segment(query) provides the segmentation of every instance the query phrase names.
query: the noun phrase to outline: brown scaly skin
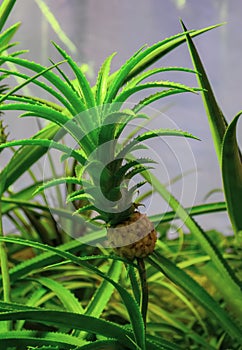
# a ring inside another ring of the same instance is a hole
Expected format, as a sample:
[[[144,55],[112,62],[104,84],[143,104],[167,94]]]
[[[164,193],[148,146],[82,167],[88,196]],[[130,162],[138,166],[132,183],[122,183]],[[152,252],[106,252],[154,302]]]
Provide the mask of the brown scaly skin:
[[[107,234],[110,246],[113,247],[114,252],[118,255],[133,261],[136,258],[145,258],[154,251],[155,246],[157,238],[157,235],[152,223],[146,215],[138,212],[134,212],[130,217],[130,218],[115,226],[107,230]]]

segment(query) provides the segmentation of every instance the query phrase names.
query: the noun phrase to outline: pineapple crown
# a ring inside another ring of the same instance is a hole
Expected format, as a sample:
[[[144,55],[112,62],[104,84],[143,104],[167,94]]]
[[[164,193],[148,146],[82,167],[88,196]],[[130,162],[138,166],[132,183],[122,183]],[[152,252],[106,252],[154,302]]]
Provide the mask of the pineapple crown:
[[[73,158],[77,164],[75,171],[75,176],[55,179],[41,186],[36,193],[44,190],[49,187],[62,183],[71,183],[80,188],[68,195],[67,201],[85,200],[86,205],[78,209],[78,213],[82,214],[91,210],[98,213],[97,219],[101,219],[106,223],[112,225],[126,219],[134,210],[133,195],[145,182],[136,183],[130,186],[134,176],[148,170],[150,163],[155,163],[150,159],[144,158],[136,159],[131,153],[136,150],[144,148],[143,142],[148,139],[161,136],[173,136],[194,137],[185,131],[161,129],[140,133],[132,139],[127,138],[125,142],[120,142],[122,133],[131,122],[139,118],[150,119],[147,115],[141,112],[144,107],[164,97],[184,92],[195,92],[200,89],[189,87],[180,83],[163,80],[155,81],[146,81],[157,74],[168,71],[181,71],[191,73],[197,73],[191,69],[179,67],[162,67],[144,71],[152,63],[184,40],[184,32],[148,47],[144,46],[125,62],[117,72],[110,74],[111,63],[115,53],[109,56],[104,62],[99,72],[96,84],[92,89],[84,73],[74,60],[61,48],[57,44],[53,43],[64,60],[45,68],[37,63],[13,56],[1,56],[2,61],[10,62],[36,73],[32,76],[16,71],[8,71],[1,68],[2,73],[20,77],[25,81],[21,84],[0,96],[0,110],[22,110],[26,112],[20,117],[28,117],[33,116],[43,118],[58,125],[62,131],[54,139],[42,138],[33,138],[4,143],[0,148],[21,145],[31,145],[54,148],[63,152],[62,159]],[[17,95],[16,92],[24,86],[31,83],[37,85],[53,96],[62,105],[30,96]],[[148,95],[131,108],[125,108],[126,101],[132,96],[141,91],[149,91],[152,87],[156,92]],[[66,133],[69,133],[77,143],[77,149],[73,149],[57,141]],[[71,81],[59,66],[66,62],[75,74],[75,80]],[[48,84],[38,78],[44,77]],[[57,73],[52,72],[55,67]],[[8,100],[7,104],[1,103]]]

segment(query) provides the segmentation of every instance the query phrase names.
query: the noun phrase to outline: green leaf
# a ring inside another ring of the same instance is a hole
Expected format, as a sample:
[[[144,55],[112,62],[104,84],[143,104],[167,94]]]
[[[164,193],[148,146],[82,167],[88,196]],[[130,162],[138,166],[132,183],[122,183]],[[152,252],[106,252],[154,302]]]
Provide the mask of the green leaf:
[[[74,214],[82,214],[87,211],[95,211],[96,209],[97,208],[93,205],[87,205],[83,206],[77,209],[75,213],[74,211]]]
[[[89,83],[87,79],[80,68],[78,66],[66,52],[56,44],[57,43],[52,42],[55,47],[59,52],[62,56],[68,63],[72,69],[75,74],[80,86],[82,96],[86,106],[89,109],[95,107],[95,101],[93,93]]]
[[[105,280],[104,280],[98,288],[97,288],[93,297],[87,306],[86,310],[85,311],[85,315],[93,316],[98,317],[101,315],[107,304],[113,292],[114,288],[114,286],[109,283]],[[113,261],[108,271],[107,272],[107,276],[111,279],[118,283],[118,282],[122,268],[122,263],[119,261]]]
[[[18,29],[20,25],[20,23],[16,23],[11,27],[7,29],[2,33],[0,35],[0,51],[1,55],[3,53],[9,49],[17,44],[18,43],[9,43],[9,42]],[[0,62],[2,65],[2,61],[0,57]],[[18,55],[21,52],[17,52]],[[13,55],[13,54],[14,53],[10,54]],[[1,18],[0,20],[1,22]]]
[[[45,183],[41,186],[40,185],[36,191],[35,190],[35,195],[48,188],[62,184],[75,184],[80,185],[80,181],[75,177],[62,177],[60,178],[54,179],[49,181]]]
[[[39,146],[44,147],[50,149],[56,149],[68,155],[68,157],[72,157],[76,159],[79,163],[83,165],[86,163],[86,159],[79,153],[71,148],[60,143],[56,142],[52,140],[36,139],[24,139],[22,140],[10,141],[0,145],[0,149],[2,149],[15,146],[27,146],[25,145],[32,146]]]
[[[215,213],[223,211],[226,211],[227,207],[225,202],[216,202],[214,203],[208,203],[186,208],[185,209],[192,217],[196,215],[202,215],[210,213]],[[154,215],[149,217],[151,221],[157,223],[171,221],[171,220],[179,218],[179,217],[175,211],[171,211],[163,213]]]
[[[140,165],[138,165],[135,167],[125,175],[125,179],[129,179],[129,180],[136,175],[146,171],[149,170],[154,169],[153,167],[149,167]]]
[[[18,44],[15,42],[6,44],[5,46],[1,46],[1,41],[0,43],[0,54],[4,52],[5,51],[9,50],[10,49],[16,45]],[[1,75],[0,79],[2,80],[3,77]],[[1,58],[0,61],[1,63]]]
[[[218,105],[208,78],[196,48],[188,32],[186,34],[186,38],[190,53],[193,63],[195,69],[200,73],[197,77],[198,82],[199,86],[203,89],[202,92],[202,96],[205,108],[207,115],[210,128],[215,148],[219,162],[220,162],[221,158],[221,154],[222,142],[227,125],[226,120],[219,106]],[[187,30],[185,26],[181,20],[182,27],[186,33]]]
[[[9,16],[16,1],[17,0],[4,0],[1,5],[0,10],[0,31],[1,31],[6,22],[6,21]],[[13,34],[10,36],[9,41],[14,33],[15,33],[16,29]],[[21,24],[19,23],[14,26],[18,26]]]
[[[78,346],[85,344],[85,342],[75,337],[70,335],[57,332],[44,332],[38,331],[38,332],[30,330],[24,330],[22,331],[15,331],[3,332],[5,333],[0,332],[0,346],[6,348],[14,347],[19,348],[20,346],[25,348],[31,346],[41,346],[45,345],[48,346],[52,344],[60,347],[67,350],[74,349]]]
[[[84,310],[81,304],[71,292],[60,283],[50,278],[44,277],[40,277],[32,280],[37,282],[51,290],[59,299],[65,308],[66,311],[69,311],[75,313],[83,314]]]
[[[18,29],[20,25],[20,22],[18,22],[4,31],[4,32],[0,34],[0,52],[2,52],[6,50],[6,46],[7,46],[14,35]],[[0,57],[0,61],[1,63],[1,59]],[[1,18],[0,21],[1,23]]]
[[[48,213],[50,212],[57,215],[61,218],[69,219],[72,223],[76,223],[85,226],[86,222],[86,218],[82,218],[79,214],[74,216],[72,211],[66,210],[61,208],[51,207],[48,205],[41,205],[41,204],[29,201],[25,201],[17,199],[14,199],[6,197],[2,197],[1,200],[4,203],[9,203],[13,204],[19,208],[32,208],[36,209],[41,210]],[[89,222],[89,229],[93,231],[84,237],[82,237],[82,242],[92,244],[94,239],[95,243],[97,239],[103,239],[103,234],[102,230],[99,230],[99,232],[96,232],[97,228],[101,229],[100,228],[100,224],[99,226],[95,225],[91,225]]]
[[[0,313],[0,320],[17,320],[21,319],[30,320],[37,322],[42,322],[52,324],[56,326],[72,327],[73,329],[77,329],[105,336],[105,337],[117,339],[123,345],[135,350],[138,348],[135,345],[130,339],[133,339],[133,335],[132,332],[127,330],[122,327],[110,322],[100,319],[85,315],[76,314],[68,312],[55,311],[49,310],[35,310],[33,311],[28,311],[10,312]],[[82,341],[79,339],[80,343]]]
[[[76,54],[77,52],[77,48],[61,27],[55,15],[51,10],[46,1],[42,0],[36,0],[36,3],[39,7],[44,17],[45,21],[47,21],[52,28],[55,33],[58,37],[61,42],[73,53]]]
[[[22,262],[10,269],[9,274],[10,272],[11,283],[13,283],[19,279],[20,279],[31,273],[36,270],[41,269],[46,266],[60,262],[62,259],[61,257],[52,252],[44,252],[32,258]],[[59,249],[64,251],[68,251],[74,254],[79,253],[82,249],[83,251],[83,244],[78,241],[74,240],[59,246]],[[0,275],[0,287],[2,284],[2,280]],[[1,303],[0,307],[2,307]]]
[[[120,159],[124,158],[127,154],[133,150],[134,150],[134,147],[143,141],[144,141],[151,138],[162,136],[175,136],[186,137],[190,138],[197,139],[196,137],[187,132],[179,130],[165,129],[158,129],[152,131],[146,132],[138,136],[131,141],[117,154],[116,159],[120,158]]]
[[[167,89],[160,92],[150,95],[144,99],[142,100],[133,107],[133,111],[136,113],[137,113],[146,106],[162,98],[176,94],[183,93],[187,92],[182,89]]]
[[[126,110],[128,109],[120,111],[115,112],[111,112],[106,115],[105,114],[101,114],[102,121],[102,125],[101,125],[99,130],[98,145],[102,145],[101,144],[109,141],[113,141],[114,143],[114,139],[117,139],[120,134],[120,129],[123,129],[129,122],[130,121],[138,117],[137,116],[132,110]],[[115,105],[110,107],[115,109]]]
[[[226,130],[223,140],[222,148],[221,152],[222,172],[224,191],[227,205],[228,212],[235,234],[242,230],[242,217],[241,213],[242,203],[242,157],[238,145],[236,138],[236,128],[238,120],[242,113],[241,110],[235,117]]]
[[[32,306],[33,310],[34,308],[35,310],[36,306],[41,298],[45,295],[46,295],[46,288],[42,287],[44,288],[40,288],[36,289],[33,291],[25,304],[25,305],[18,304],[13,306],[13,304],[11,303],[7,303],[9,304],[4,306],[3,305],[2,311],[6,311],[7,309],[7,307],[9,307],[8,309],[9,311],[13,311],[15,310],[17,311],[26,310],[26,306],[30,307],[30,311]],[[14,330],[22,330],[24,327],[25,321],[23,320],[18,320],[15,325]],[[1,303],[0,306],[1,308]],[[21,307],[22,305],[22,309]]]
[[[118,179],[122,179],[130,168],[137,166],[140,166],[144,164],[154,163],[152,164],[157,163],[153,160],[148,158],[137,158],[137,159],[129,161],[125,164],[119,168],[119,169],[114,175],[114,177]]]
[[[36,105],[35,104],[43,105],[54,109],[58,111],[68,115],[68,111],[66,110],[62,107],[53,102],[42,99],[32,96],[27,96],[11,95],[13,96],[9,96],[8,99],[9,101],[13,101],[23,103]]]
[[[150,70],[147,71],[139,75],[131,80],[126,84],[125,89],[129,89],[134,87],[142,81],[148,78],[153,75],[163,72],[172,71],[179,71],[191,73],[196,73],[197,75],[197,72],[191,69],[182,67],[160,67],[162,68],[157,68]]]
[[[96,92],[95,91],[96,102],[97,106],[102,105],[105,99],[107,93],[108,87],[108,80],[110,69],[111,62],[116,53],[113,53],[105,60],[99,71],[97,81],[95,88]]]
[[[90,194],[83,191],[84,192],[78,195],[67,198],[67,203],[77,200],[91,201],[95,200],[94,199]]]
[[[76,90],[73,83],[72,82],[63,71],[60,67],[57,66],[56,68],[57,70],[60,74],[65,82],[70,86],[73,91],[77,91]],[[55,64],[54,61],[49,58],[49,61],[53,64]]]
[[[137,92],[141,91],[145,89],[154,88],[171,88],[183,90],[185,92],[190,92],[195,93],[194,89],[191,88],[185,85],[173,82],[165,81],[160,81],[156,82],[150,82],[136,86],[131,88],[123,89],[121,93],[117,95],[113,102],[118,104],[118,106],[125,101],[131,96]],[[160,95],[161,98],[164,95]]]
[[[128,329],[111,322],[84,315],[76,314],[68,312],[64,312],[48,310],[34,310],[32,311],[6,312],[0,314],[0,320],[18,320],[20,319],[31,320],[35,322],[42,322],[60,326],[70,327],[71,324],[74,329],[77,329],[92,333],[99,334],[103,336],[114,340],[115,339],[124,347],[120,348],[125,350],[124,346],[131,350],[144,349],[146,347],[139,347],[139,345],[134,342],[134,337],[131,331]],[[46,339],[50,341],[54,339],[58,345],[58,337],[63,347],[64,342],[69,343],[69,346],[74,345],[73,342],[79,341],[79,346],[83,342],[78,338],[68,335],[60,333],[44,332],[38,332],[38,334],[43,335],[43,342],[45,333],[46,335]],[[179,349],[179,347],[173,348],[171,343],[160,338],[160,345],[152,340],[147,338],[147,345],[149,350],[174,350]],[[31,341],[35,341],[37,336],[36,331],[23,331],[26,334],[30,335],[34,332],[35,336]],[[9,333],[4,332],[5,333],[1,333],[3,340],[6,333],[6,338],[11,337]],[[21,334],[18,330],[16,334]],[[16,343],[16,335],[14,339]],[[88,347],[85,349],[93,349]],[[21,338],[19,335],[17,338]]]

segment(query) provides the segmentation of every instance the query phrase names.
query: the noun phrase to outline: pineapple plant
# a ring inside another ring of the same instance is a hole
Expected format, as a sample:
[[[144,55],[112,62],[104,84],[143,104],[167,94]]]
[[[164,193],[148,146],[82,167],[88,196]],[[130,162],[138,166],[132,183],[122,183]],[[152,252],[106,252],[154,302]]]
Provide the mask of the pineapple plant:
[[[46,68],[37,63],[13,56],[2,56],[2,62],[11,62],[20,67],[26,68],[36,73],[32,76],[16,71],[8,71],[3,68],[0,69],[2,73],[23,78],[24,82],[1,95],[0,104],[0,110],[11,110],[24,111],[21,117],[36,117],[43,118],[51,122],[50,127],[57,126],[61,132],[49,134],[47,138],[44,133],[29,139],[8,142],[0,146],[1,148],[16,146],[39,146],[43,148],[53,148],[63,152],[62,159],[73,158],[76,165],[74,175],[55,179],[43,184],[36,193],[61,183],[67,183],[79,187],[67,195],[67,202],[75,202],[80,201],[86,204],[77,209],[76,214],[81,215],[86,221],[90,220],[104,225],[107,229],[106,246],[113,248],[116,253],[126,259],[144,258],[153,252],[157,238],[154,226],[146,215],[139,211],[140,203],[134,202],[134,196],[137,191],[146,181],[136,182],[136,175],[140,175],[150,169],[150,164],[154,163],[152,159],[135,157],[133,151],[142,150],[145,141],[152,138],[166,136],[177,136],[193,138],[188,132],[177,130],[159,129],[139,133],[132,139],[123,139],[122,135],[130,123],[149,118],[142,110],[151,103],[164,97],[184,92],[193,92],[197,90],[180,83],[163,80],[151,81],[152,76],[169,71],[180,71],[192,73],[197,73],[189,68],[175,67],[162,67],[146,70],[151,63],[184,41],[183,33],[157,43],[149,47],[143,47],[124,63],[117,72],[110,74],[111,63],[115,54],[110,55],[104,62],[99,72],[95,86],[91,87],[87,78],[78,65],[61,47],[53,43],[63,60],[57,63],[51,62],[51,66]],[[58,101],[56,103],[30,96],[25,96],[15,93],[30,82],[42,88]],[[150,94],[130,108],[126,108],[126,101],[140,91],[148,91],[155,88],[155,93]],[[77,144],[76,150],[58,141],[62,136],[67,133],[71,135]],[[74,80],[69,79],[61,68],[62,63],[67,63],[74,73]],[[46,79],[47,83],[43,81],[40,77]],[[194,35],[201,33],[197,31]]]

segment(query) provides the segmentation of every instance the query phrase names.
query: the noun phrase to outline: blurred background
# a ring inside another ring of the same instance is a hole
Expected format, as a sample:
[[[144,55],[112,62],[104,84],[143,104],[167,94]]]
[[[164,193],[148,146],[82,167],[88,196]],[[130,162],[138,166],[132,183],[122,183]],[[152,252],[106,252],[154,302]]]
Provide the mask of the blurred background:
[[[22,24],[15,37],[21,49],[30,49],[24,57],[49,66],[48,58],[60,59],[50,41],[58,42],[80,65],[85,65],[89,79],[94,83],[100,66],[105,58],[113,52],[117,52],[112,67],[112,71],[118,68],[138,49],[145,44],[150,45],[182,31],[178,18],[182,18],[188,29],[198,29],[218,23],[227,22],[223,26],[208,32],[194,39],[211,82],[218,101],[229,122],[242,107],[242,34],[242,25],[241,21],[242,5],[241,0],[205,0],[201,1],[187,0],[100,0],[60,0],[56,1],[22,0],[17,2],[8,22],[9,25],[21,20]],[[163,183],[167,183],[173,194],[187,207],[207,201],[218,201],[223,199],[220,173],[201,97],[194,94],[180,94],[155,103],[149,112],[158,115],[146,128],[158,128],[170,126],[185,130],[198,137],[202,141],[190,141],[172,140],[167,143],[157,140],[150,144],[154,156],[160,164],[154,172]],[[4,118],[9,127],[10,139],[29,137],[39,129],[35,119],[19,120],[16,113],[7,113]],[[158,62],[155,66],[177,66],[192,67],[191,61],[186,45],[184,44]],[[226,234],[232,233],[229,222],[224,213],[196,218],[205,228],[221,230]],[[195,77],[185,73],[164,73],[160,78],[183,83],[193,86],[197,85]],[[148,214],[156,214],[165,210],[158,196],[154,196],[147,206]],[[238,141],[242,145],[242,124],[240,121],[238,131]],[[30,93],[44,97],[34,87],[30,86]],[[173,184],[172,179],[184,175]],[[213,189],[210,197],[206,197]],[[11,84],[17,83],[11,80]]]

